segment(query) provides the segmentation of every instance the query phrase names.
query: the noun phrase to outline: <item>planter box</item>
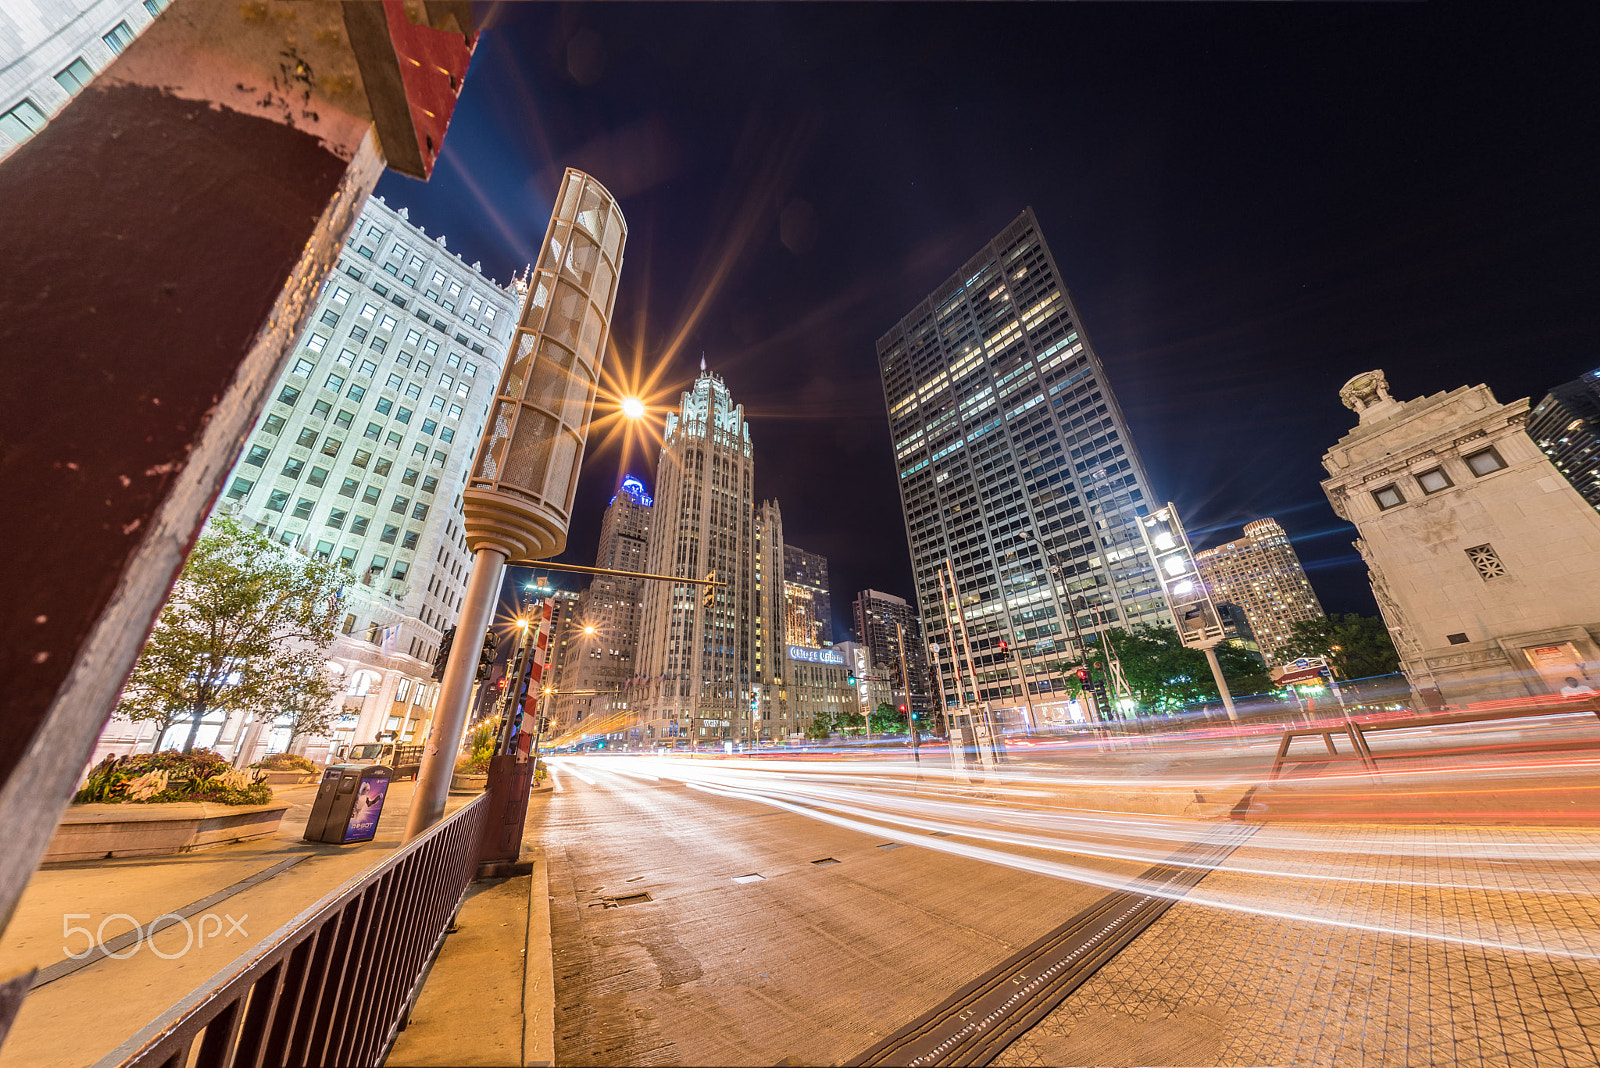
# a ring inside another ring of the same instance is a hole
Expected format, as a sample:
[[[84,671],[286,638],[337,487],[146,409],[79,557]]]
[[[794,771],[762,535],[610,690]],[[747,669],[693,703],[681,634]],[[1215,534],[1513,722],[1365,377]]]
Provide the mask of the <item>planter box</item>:
[[[270,787],[314,783],[319,782],[321,771],[305,772],[293,770],[270,770],[265,772],[264,780]]]
[[[57,828],[41,862],[53,863],[122,857],[168,855],[275,835],[289,802],[275,802],[263,805],[232,806],[198,802],[163,804],[95,804],[70,806]]]
[[[452,776],[450,788],[452,792],[480,792],[486,787],[488,778],[487,774],[465,774],[457,773]]]

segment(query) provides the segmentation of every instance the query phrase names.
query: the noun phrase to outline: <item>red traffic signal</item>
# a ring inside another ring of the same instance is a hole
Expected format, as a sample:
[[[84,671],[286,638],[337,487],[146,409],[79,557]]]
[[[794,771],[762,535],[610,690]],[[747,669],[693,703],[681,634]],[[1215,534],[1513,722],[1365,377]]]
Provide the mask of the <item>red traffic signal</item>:
[[[1087,684],[1090,676],[1087,668],[1080,667],[1076,672],[1076,675],[1081,684]]]
[[[907,706],[904,704],[899,704],[899,711],[903,713],[907,711]]]
[[[1009,651],[1009,644],[1005,639],[1001,639],[998,643],[999,651],[1003,653]]]

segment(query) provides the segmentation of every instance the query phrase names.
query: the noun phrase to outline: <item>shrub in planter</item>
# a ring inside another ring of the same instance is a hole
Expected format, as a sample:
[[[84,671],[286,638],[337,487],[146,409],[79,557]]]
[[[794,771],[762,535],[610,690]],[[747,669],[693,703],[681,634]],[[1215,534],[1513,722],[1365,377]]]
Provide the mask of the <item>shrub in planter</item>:
[[[315,773],[321,770],[313,761],[301,755],[288,753],[276,753],[268,756],[250,765],[250,767],[270,771],[296,771],[308,773]]]
[[[258,781],[258,773],[233,769],[225,758],[209,749],[196,749],[187,754],[171,750],[150,754],[140,754],[121,759],[110,757],[91,770],[83,787],[74,798],[75,803],[158,803],[203,801],[234,805],[264,804],[271,800],[271,789],[263,782]]]

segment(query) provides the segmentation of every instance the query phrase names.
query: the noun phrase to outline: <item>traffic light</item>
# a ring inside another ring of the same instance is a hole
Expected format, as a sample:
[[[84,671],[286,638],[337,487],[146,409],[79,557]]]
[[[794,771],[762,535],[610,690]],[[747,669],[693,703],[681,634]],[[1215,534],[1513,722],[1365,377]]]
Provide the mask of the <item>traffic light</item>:
[[[1090,674],[1087,668],[1081,667],[1076,670],[1076,676],[1082,688],[1087,689],[1090,682]]]
[[[847,685],[852,686],[856,686],[857,679],[853,671],[847,674]]]
[[[442,679],[451,648],[455,637],[456,627],[453,625],[444,632],[434,660],[431,677],[437,681]]]
[[[908,711],[907,705],[903,703],[899,705],[899,711],[903,714]]]
[[[998,643],[998,649],[1003,654],[1009,652],[1009,643],[1004,639],[1000,639]]]
[[[491,629],[485,633],[476,675],[478,681],[486,681],[489,677],[498,644],[498,637]]]
[[[703,607],[709,610],[715,602],[716,586],[712,585],[708,585],[704,587],[703,598]],[[706,575],[706,582],[711,583],[717,581],[717,572],[713,570]]]

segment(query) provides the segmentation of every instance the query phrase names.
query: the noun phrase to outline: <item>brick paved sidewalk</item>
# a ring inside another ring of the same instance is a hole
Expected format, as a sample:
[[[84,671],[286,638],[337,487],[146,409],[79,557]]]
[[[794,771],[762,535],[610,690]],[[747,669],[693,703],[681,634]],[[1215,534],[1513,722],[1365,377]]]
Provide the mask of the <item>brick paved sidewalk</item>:
[[[996,1061],[996,1065],[1486,1065],[1541,1066],[1600,1064],[1600,833],[1515,828],[1361,827],[1308,830],[1268,827]]]

